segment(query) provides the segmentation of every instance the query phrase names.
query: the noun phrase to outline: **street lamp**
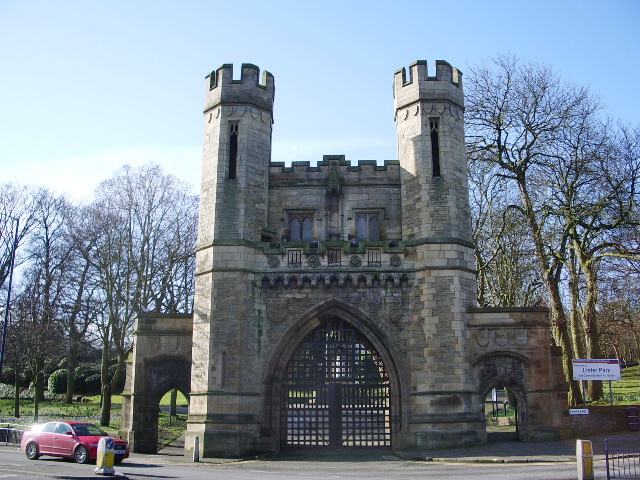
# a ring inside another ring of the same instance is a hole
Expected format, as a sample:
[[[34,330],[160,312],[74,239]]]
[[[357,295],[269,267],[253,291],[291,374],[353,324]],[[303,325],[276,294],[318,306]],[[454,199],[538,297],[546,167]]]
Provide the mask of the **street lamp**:
[[[19,219],[8,215],[5,216],[9,218],[15,222],[15,231],[11,249],[9,276],[9,280],[4,322],[2,332],[2,336],[0,350],[0,378],[2,378],[3,364],[4,360],[6,337],[9,315],[12,286],[12,278],[13,274],[15,257],[18,241]]]

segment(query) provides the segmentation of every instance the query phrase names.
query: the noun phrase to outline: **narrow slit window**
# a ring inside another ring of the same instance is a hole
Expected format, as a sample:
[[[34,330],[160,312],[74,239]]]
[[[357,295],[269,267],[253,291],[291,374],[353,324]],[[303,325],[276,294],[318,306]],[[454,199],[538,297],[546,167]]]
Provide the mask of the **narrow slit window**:
[[[222,351],[222,357],[221,378],[221,386],[223,389],[226,385],[227,364],[226,351]]]
[[[229,152],[229,170],[228,179],[236,179],[237,173],[237,163],[238,141],[238,123],[230,123],[230,132],[229,143],[230,147]]]
[[[439,124],[438,119],[430,119],[430,136],[431,140],[432,162],[433,176],[437,177],[441,176],[440,156],[439,137]]]

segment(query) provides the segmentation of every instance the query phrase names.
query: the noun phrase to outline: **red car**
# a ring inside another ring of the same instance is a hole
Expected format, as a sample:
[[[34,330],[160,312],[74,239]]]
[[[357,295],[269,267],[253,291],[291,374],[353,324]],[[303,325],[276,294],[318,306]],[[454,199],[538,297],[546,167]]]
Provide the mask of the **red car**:
[[[38,459],[40,455],[48,455],[72,458],[78,463],[86,463],[96,460],[98,443],[101,437],[108,436],[108,434],[92,423],[72,421],[64,422],[51,422],[35,426],[24,433],[21,442],[21,449],[25,451],[27,457],[31,460]],[[130,455],[128,442],[115,438],[115,463],[118,464]]]

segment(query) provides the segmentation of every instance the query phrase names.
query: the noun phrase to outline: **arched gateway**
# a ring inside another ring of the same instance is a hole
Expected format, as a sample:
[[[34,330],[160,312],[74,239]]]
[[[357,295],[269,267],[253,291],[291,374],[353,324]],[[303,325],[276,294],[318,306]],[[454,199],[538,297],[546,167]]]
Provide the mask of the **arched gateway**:
[[[511,381],[525,407],[519,427],[526,440],[551,438],[559,434],[568,419],[560,356],[551,348],[548,319],[543,309],[486,310],[476,308],[476,278],[468,190],[462,73],[440,60],[429,73],[426,62],[418,61],[394,75],[394,103],[399,159],[378,164],[369,160],[353,164],[340,155],[327,155],[313,167],[309,162],[273,163],[271,149],[275,85],[273,76],[248,63],[243,65],[239,80],[234,78],[232,65],[224,65],[207,76],[199,228],[197,247],[190,378],[191,386],[185,449],[190,454],[197,443],[201,457],[239,456],[288,448],[336,448],[377,447],[397,450],[469,445],[487,441],[482,397],[490,385]],[[153,325],[141,319],[130,369],[125,418],[136,418],[136,399],[145,396],[143,377],[154,356],[177,347],[174,332],[180,323],[170,323],[166,335],[158,340],[161,321]],[[135,438],[147,425],[124,422],[123,434]]]
[[[300,342],[287,363],[280,398],[281,411],[280,442],[283,449],[306,447],[334,448],[349,447],[391,447],[390,385],[388,373],[381,357],[373,346],[362,333],[338,317],[323,321]]]

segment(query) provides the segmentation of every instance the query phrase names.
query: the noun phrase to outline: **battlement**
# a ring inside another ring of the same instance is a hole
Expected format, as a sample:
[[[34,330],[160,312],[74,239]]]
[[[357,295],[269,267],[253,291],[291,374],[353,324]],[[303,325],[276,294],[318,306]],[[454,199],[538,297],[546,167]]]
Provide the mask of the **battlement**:
[[[343,156],[332,155],[324,156],[325,160],[319,162],[313,167],[309,161],[300,161],[292,162],[291,166],[285,166],[284,162],[271,162],[269,166],[269,188],[312,186],[324,189],[331,178],[337,171],[341,184],[345,185],[374,186],[372,185],[400,187],[400,171],[399,160],[386,160],[383,166],[372,160],[359,160],[355,166],[352,162],[345,160]]]
[[[260,81],[260,69],[255,65],[246,63],[241,65],[241,77],[238,81],[233,79],[233,64],[224,64],[209,74],[206,78],[207,90],[205,108],[205,112],[221,104],[242,105],[251,105],[272,112],[275,92],[274,77],[270,72],[264,71],[262,75],[262,81]]]
[[[437,102],[446,101],[463,108],[464,102],[462,87],[462,73],[456,68],[451,66],[448,62],[441,60],[436,60],[436,75],[430,77],[428,73],[427,62],[422,59],[409,65],[409,74],[407,79],[407,71],[404,67],[396,71],[394,78],[394,99],[396,110],[419,101],[428,101]]]

